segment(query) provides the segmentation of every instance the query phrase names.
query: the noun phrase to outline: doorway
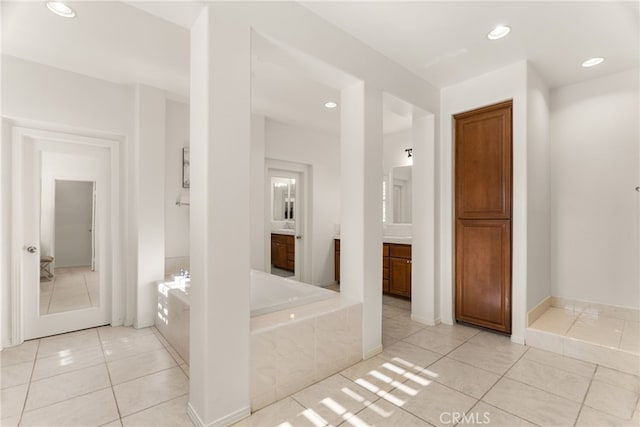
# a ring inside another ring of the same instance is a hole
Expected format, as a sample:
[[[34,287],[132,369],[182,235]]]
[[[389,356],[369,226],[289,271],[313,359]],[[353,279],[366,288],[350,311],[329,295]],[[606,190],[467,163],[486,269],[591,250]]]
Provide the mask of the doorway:
[[[465,322],[511,334],[512,192],[512,100],[502,103],[455,115],[455,320]]]
[[[112,308],[112,292],[121,290],[112,286],[114,271],[118,263],[117,255],[119,227],[117,220],[117,149],[113,141],[21,128],[14,130],[13,213],[16,225],[12,236],[14,257],[20,267],[12,276],[14,323],[12,341],[16,343],[26,340],[109,324],[119,307]]]
[[[265,180],[267,187],[265,200],[266,246],[266,272],[299,281],[306,281],[305,270],[307,251],[305,247],[308,243],[305,238],[307,225],[306,214],[306,184],[306,165],[290,164],[286,162],[268,161],[267,166]]]

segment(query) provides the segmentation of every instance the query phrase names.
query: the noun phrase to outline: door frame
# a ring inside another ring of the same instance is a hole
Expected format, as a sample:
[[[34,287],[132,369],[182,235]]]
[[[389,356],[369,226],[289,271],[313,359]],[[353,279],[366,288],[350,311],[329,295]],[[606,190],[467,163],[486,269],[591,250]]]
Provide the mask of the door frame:
[[[22,178],[23,168],[22,157],[25,141],[32,138],[59,142],[76,144],[107,149],[109,153],[109,162],[110,202],[108,222],[111,228],[109,254],[111,261],[111,324],[122,318],[124,287],[123,281],[115,278],[121,278],[122,264],[120,255],[122,251],[120,215],[120,139],[71,133],[72,131],[56,131],[24,126],[13,124],[11,131],[12,156],[11,187],[11,265],[10,269],[11,281],[11,345],[18,345],[24,341],[24,310],[23,281],[21,275],[24,246],[23,237],[23,185]]]
[[[271,187],[270,176],[273,171],[281,171],[300,174],[302,181],[303,203],[302,228],[298,230],[302,237],[302,245],[299,245],[299,240],[294,238],[296,250],[295,274],[301,282],[312,284],[312,277],[311,250],[312,246],[311,219],[311,194],[310,179],[311,173],[310,166],[305,164],[266,158],[265,161],[265,210],[264,219],[265,223],[264,246],[265,260],[264,258],[265,272],[270,272],[271,260],[271,223],[270,219],[271,201]],[[297,261],[301,258],[302,262]]]

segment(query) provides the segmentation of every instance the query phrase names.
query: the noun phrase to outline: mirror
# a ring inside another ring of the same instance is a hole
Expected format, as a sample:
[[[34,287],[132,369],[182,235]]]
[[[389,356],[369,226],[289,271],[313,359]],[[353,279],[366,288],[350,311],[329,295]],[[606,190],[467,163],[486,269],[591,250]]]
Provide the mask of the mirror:
[[[387,217],[388,222],[402,224],[412,224],[412,166],[393,167],[389,173],[388,194],[385,195],[387,200],[387,208],[385,213]]]
[[[295,197],[296,183],[294,178],[276,177],[271,177],[272,197],[272,221],[295,221]]]
[[[96,183],[92,181],[76,181],[54,179],[51,187],[43,184],[41,206],[41,248],[40,271],[40,315],[44,315],[99,306],[99,281],[96,251]]]

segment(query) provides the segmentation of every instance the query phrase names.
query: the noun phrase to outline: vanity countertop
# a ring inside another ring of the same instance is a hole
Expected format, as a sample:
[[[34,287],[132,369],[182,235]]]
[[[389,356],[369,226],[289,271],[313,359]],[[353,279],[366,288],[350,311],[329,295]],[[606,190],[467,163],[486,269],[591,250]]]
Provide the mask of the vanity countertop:
[[[271,234],[292,235],[295,235],[295,230],[291,229],[272,229],[271,232]]]
[[[413,244],[412,243],[412,237],[410,236],[383,236],[382,241],[383,239],[383,243],[408,244],[409,245]],[[334,239],[340,240],[341,236],[334,236]]]

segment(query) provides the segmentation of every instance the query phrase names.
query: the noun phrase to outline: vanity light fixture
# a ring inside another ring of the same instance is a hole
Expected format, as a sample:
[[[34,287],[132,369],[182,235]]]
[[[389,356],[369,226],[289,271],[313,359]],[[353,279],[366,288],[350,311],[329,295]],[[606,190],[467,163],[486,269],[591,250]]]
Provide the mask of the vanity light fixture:
[[[75,11],[70,7],[64,3],[60,1],[48,1],[46,4],[47,8],[52,12],[60,16],[67,18],[72,18],[76,16]]]
[[[327,102],[323,105],[327,108],[332,109],[337,107],[337,103],[333,102],[334,101],[330,101],[328,102]]]
[[[408,158],[411,158],[412,156],[412,148],[409,148],[404,150],[407,154]]]
[[[593,67],[594,66],[598,65],[605,61],[603,57],[593,57],[582,62],[581,66],[585,68]]]
[[[506,36],[510,33],[511,29],[509,26],[502,25],[498,25],[486,35],[489,40],[497,40],[502,38]]]

